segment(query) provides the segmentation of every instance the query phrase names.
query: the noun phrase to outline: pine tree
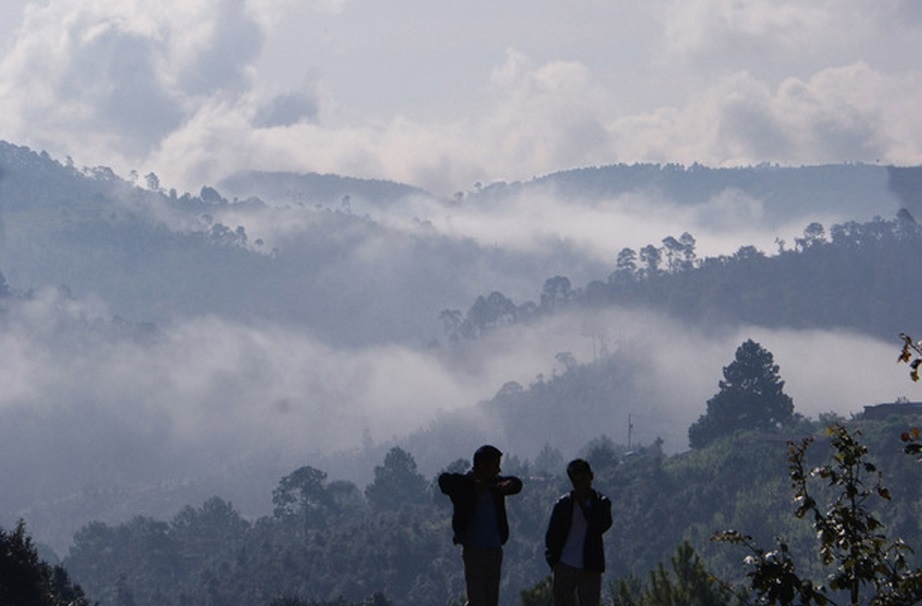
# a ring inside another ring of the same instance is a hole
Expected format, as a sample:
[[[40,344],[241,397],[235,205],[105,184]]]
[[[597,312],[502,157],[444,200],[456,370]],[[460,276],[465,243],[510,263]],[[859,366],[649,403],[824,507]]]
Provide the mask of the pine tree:
[[[784,383],[779,374],[779,366],[774,363],[773,355],[759,344],[749,339],[737,349],[734,361],[723,369],[724,380],[719,381],[719,391],[707,403],[707,412],[689,427],[689,443],[692,448],[700,448],[723,436],[728,435],[738,430],[767,430],[780,427],[792,420],[794,408],[793,400],[783,392]]]

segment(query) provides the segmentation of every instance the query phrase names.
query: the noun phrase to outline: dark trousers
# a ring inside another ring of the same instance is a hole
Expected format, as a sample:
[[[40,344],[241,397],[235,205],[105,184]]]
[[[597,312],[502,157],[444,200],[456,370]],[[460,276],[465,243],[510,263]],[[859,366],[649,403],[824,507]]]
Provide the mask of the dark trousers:
[[[467,599],[466,606],[498,606],[499,600],[499,592],[503,554],[502,548],[481,548],[464,546],[462,550]]]
[[[577,602],[581,606],[599,606],[601,591],[601,573],[584,571],[559,562],[553,568],[553,590],[554,606],[576,606]]]

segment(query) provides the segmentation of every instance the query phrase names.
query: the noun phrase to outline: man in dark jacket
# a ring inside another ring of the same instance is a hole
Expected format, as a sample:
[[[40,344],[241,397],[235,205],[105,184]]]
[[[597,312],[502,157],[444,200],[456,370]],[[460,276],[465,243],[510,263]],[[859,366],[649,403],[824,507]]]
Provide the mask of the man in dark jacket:
[[[609,499],[592,489],[593,474],[589,463],[581,458],[568,463],[567,473],[574,489],[559,499],[553,508],[545,539],[546,558],[553,571],[553,584],[554,606],[575,606],[577,594],[579,606],[599,606],[601,593],[601,576],[605,569],[604,547],[602,535],[612,526],[611,503]]]
[[[474,454],[472,470],[467,473],[442,473],[438,479],[440,490],[451,498],[453,505],[452,525],[454,544],[461,544],[468,606],[498,606],[503,546],[509,537],[509,528],[505,505],[505,497],[519,493],[522,488],[521,480],[513,476],[499,476],[502,452],[490,445],[481,446]]]

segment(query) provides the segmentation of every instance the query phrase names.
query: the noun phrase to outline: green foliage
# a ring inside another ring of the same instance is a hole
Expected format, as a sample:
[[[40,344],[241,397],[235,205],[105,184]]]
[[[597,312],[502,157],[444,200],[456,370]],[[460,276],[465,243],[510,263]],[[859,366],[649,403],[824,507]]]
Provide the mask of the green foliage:
[[[521,591],[520,596],[521,606],[553,606],[553,586],[552,577],[549,576],[530,588]]]
[[[757,604],[835,604],[838,596],[845,594],[849,604],[895,605],[917,603],[922,597],[922,570],[910,568],[907,558],[910,548],[900,539],[890,541],[883,533],[883,525],[871,505],[871,499],[891,500],[890,491],[882,485],[882,475],[875,465],[867,460],[868,448],[857,439],[861,431],[850,432],[842,425],[833,425],[829,429],[832,462],[809,469],[806,461],[807,449],[813,441],[810,437],[789,445],[789,473],[796,503],[795,517],[810,519],[818,544],[818,556],[827,573],[825,584],[810,579],[798,572],[793,554],[787,542],[779,538],[777,549],[767,551],[761,548],[748,536],[732,530],[717,533],[715,540],[743,545],[752,553],[746,558],[748,586],[757,597]],[[821,481],[832,495],[826,507],[819,504],[810,480]]]
[[[705,566],[691,544],[686,541],[679,546],[671,559],[671,568],[667,569],[661,562],[650,574],[645,587],[633,578],[622,579],[615,588],[611,606],[726,606],[732,603],[732,593],[708,573]]]
[[[898,361],[909,364],[910,368],[910,376],[913,381],[920,381],[919,368],[922,363],[922,342],[916,341],[911,337],[905,333],[901,333],[900,337],[903,341],[903,346]]]
[[[664,237],[661,247],[650,243],[636,251],[626,248],[618,253],[612,274],[605,280],[595,280],[581,288],[573,287],[568,291],[566,308],[580,307],[629,306],[664,312],[691,323],[748,324],[771,327],[816,328],[845,327],[885,339],[900,332],[899,319],[913,315],[912,302],[922,298],[922,282],[906,279],[904,260],[922,255],[922,230],[914,221],[876,219],[863,223],[852,221],[830,226],[828,230],[818,223],[809,223],[793,249],[786,249],[781,241],[777,255],[769,256],[752,246],[743,246],[734,254],[699,259],[694,253],[695,239],[689,234]],[[457,320],[448,336],[472,338],[511,321],[522,321],[538,313],[553,313],[562,306],[536,306],[530,301],[517,306],[504,305],[502,314],[494,314],[487,319],[501,316],[503,321],[481,322],[476,330],[460,330],[460,312],[453,312]],[[472,308],[484,309],[486,300],[481,296]]]
[[[549,444],[545,443],[541,450],[535,458],[533,465],[535,472],[542,475],[553,475],[563,468],[564,464],[564,458],[560,450],[552,447]]]
[[[331,505],[331,499],[324,486],[328,474],[311,466],[303,466],[286,476],[282,478],[277,488],[273,490],[272,499],[274,507],[274,514],[278,519],[294,518],[302,521],[304,532],[320,521],[314,519],[323,515],[325,509],[329,509]]]
[[[916,457],[922,462],[922,441],[920,441],[920,437],[922,437],[922,433],[918,427],[913,427],[908,431],[901,433],[901,439],[905,444],[904,451],[908,454]]]
[[[580,455],[588,461],[596,472],[608,470],[612,469],[618,465],[621,458],[624,453],[624,448],[618,448],[608,436],[601,436],[589,442],[582,450]]]
[[[52,566],[40,559],[31,538],[26,532],[24,522],[20,520],[12,533],[0,528],[0,603],[4,606],[89,606],[89,602],[80,586],[71,583],[68,572],[60,566]]]
[[[410,453],[398,447],[393,447],[385,456],[383,464],[374,467],[374,481],[365,488],[365,495],[371,506],[380,511],[396,510],[408,503],[420,503],[425,501],[427,485],[424,477],[418,473],[416,461]]]
[[[723,369],[724,380],[719,381],[719,392],[707,402],[707,413],[699,418],[689,429],[689,442],[692,448],[699,448],[708,444],[717,438],[741,430],[769,430],[776,429],[790,422],[793,417],[794,405],[792,399],[783,392],[784,383],[779,374],[779,366],[774,363],[773,355],[759,344],[749,339],[737,349],[734,361]]]
[[[361,491],[348,482],[323,480],[321,487],[343,507],[303,533],[298,516],[244,520],[229,503],[217,498],[183,510],[167,523],[139,517],[114,526],[96,522],[78,532],[65,566],[102,606],[114,606],[130,598],[138,606],[220,603],[224,606],[262,606],[279,597],[321,604],[357,604],[378,592],[399,604],[442,606],[464,594],[463,574],[457,547],[451,544],[450,511],[444,496],[410,499],[411,491],[395,491],[405,501],[392,509],[370,507]],[[706,593],[703,568],[718,578],[742,577],[738,553],[710,541],[715,528],[747,528],[753,544],[768,544],[777,536],[785,536],[785,548],[772,557],[798,561],[798,578],[820,578],[826,573],[816,553],[813,527],[790,515],[788,443],[795,436],[749,431],[718,439],[707,447],[668,457],[655,447],[636,447],[634,456],[596,469],[595,487],[611,498],[614,526],[606,536],[607,580],[615,582],[621,605],[636,604],[645,597]],[[511,455],[503,467],[524,477],[525,490],[507,502],[511,532],[504,559],[503,606],[520,603],[523,591],[534,601],[545,595],[538,586],[549,574],[543,555],[543,536],[553,502],[570,488],[562,461],[534,476],[526,470],[536,467]],[[905,419],[861,423],[869,446],[885,454],[878,467],[897,480],[887,508],[907,545],[920,541],[918,515],[922,487],[915,460],[905,456],[899,437]],[[591,440],[579,451],[588,452],[599,445],[622,453],[624,447],[604,437]],[[464,472],[471,462],[446,451],[444,468]],[[796,431],[808,434],[821,429],[804,423]],[[812,497],[820,501],[831,488],[823,485]],[[398,457],[406,465],[380,465],[412,470],[408,458]],[[547,461],[557,460],[558,453],[547,451]],[[675,550],[686,542],[692,549]]]

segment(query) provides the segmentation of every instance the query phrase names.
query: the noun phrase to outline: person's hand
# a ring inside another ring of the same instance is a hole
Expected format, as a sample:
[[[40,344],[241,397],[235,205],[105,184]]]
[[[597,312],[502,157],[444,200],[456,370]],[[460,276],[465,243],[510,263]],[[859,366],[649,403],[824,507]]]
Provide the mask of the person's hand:
[[[507,479],[508,480],[502,480],[497,482],[496,485],[499,490],[504,492],[512,489],[513,483],[512,481]]]

